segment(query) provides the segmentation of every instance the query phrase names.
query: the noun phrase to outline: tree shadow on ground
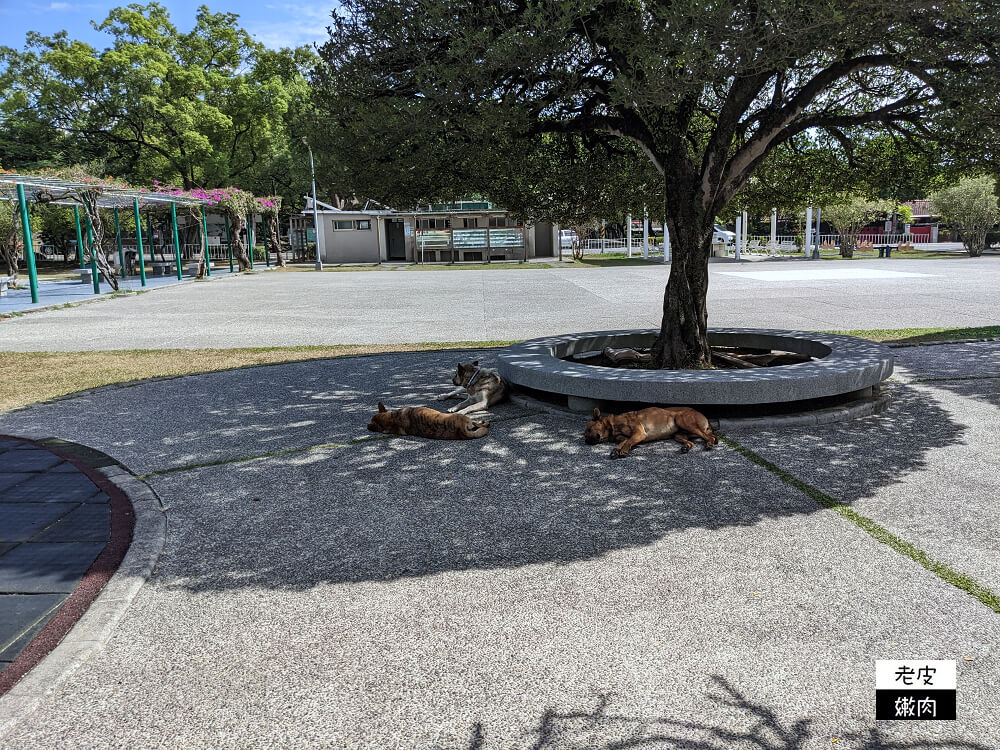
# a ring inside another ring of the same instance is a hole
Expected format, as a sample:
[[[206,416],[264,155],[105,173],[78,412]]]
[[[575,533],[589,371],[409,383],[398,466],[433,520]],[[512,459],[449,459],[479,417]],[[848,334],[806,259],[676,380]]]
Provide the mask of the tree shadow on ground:
[[[633,750],[651,748],[657,750],[806,750],[819,747],[838,747],[831,736],[817,732],[814,718],[788,718],[778,709],[750,699],[723,677],[712,676],[716,691],[708,696],[710,701],[732,712],[732,724],[741,729],[729,729],[694,719],[642,718],[616,712],[612,708],[612,700],[606,695],[598,695],[594,709],[571,711],[546,710],[532,733],[531,750]],[[871,726],[860,731],[849,731],[835,739],[844,747],[868,750],[992,750],[991,746],[969,741],[944,739],[918,740],[894,739],[890,736],[899,732],[890,727]],[[464,750],[489,750],[490,746],[483,724],[477,723],[471,729],[471,737]]]
[[[305,588],[318,584],[392,579],[459,570],[503,568],[594,559],[609,552],[648,545],[677,532],[754,526],[764,520],[809,515],[821,510],[815,501],[727,448],[681,454],[671,441],[639,446],[627,460],[609,461],[609,445],[586,446],[581,438],[586,419],[536,414],[526,416],[520,406],[500,406],[489,437],[479,441],[435,442],[410,437],[394,438],[154,477],[150,480],[169,506],[172,530],[170,552],[160,567],[173,584],[195,590],[217,590],[250,586]],[[828,484],[846,483],[854,491],[837,496],[848,500],[924,467],[926,453],[941,445],[961,441],[963,432],[928,396],[909,390],[900,394],[877,425],[825,428],[787,434],[783,450],[815,455]],[[351,401],[352,414],[370,414],[361,408],[372,396]]]
[[[930,346],[908,347],[893,349],[897,367],[904,369],[910,378],[916,379],[935,378],[962,378],[1000,375],[1000,341],[951,343]]]
[[[680,455],[672,441],[639,446],[627,460],[608,461],[609,445],[587,446],[581,441],[586,416],[525,415],[524,408],[508,403],[496,409],[490,436],[480,441],[445,442],[397,438],[177,472],[150,479],[167,504],[171,535],[161,567],[183,587],[212,590],[253,586],[305,588],[316,584],[420,576],[451,570],[484,569],[592,559],[612,551],[642,546],[686,530],[752,526],[764,520],[813,514],[821,509],[814,501],[728,449]],[[53,434],[100,448],[138,472],[375,437],[364,428],[380,398],[392,406],[430,404],[444,390],[457,360],[494,361],[496,352],[454,351],[315,361],[200,376],[119,389],[8,415],[3,428],[16,434],[9,418],[52,424]],[[769,434],[767,442],[816,466],[823,489],[847,502],[925,467],[927,454],[939,446],[962,442],[964,430],[926,394],[900,386],[889,411],[874,420]],[[255,399],[240,402],[219,394],[236,386]],[[115,417],[111,423],[93,418],[95,410]]]

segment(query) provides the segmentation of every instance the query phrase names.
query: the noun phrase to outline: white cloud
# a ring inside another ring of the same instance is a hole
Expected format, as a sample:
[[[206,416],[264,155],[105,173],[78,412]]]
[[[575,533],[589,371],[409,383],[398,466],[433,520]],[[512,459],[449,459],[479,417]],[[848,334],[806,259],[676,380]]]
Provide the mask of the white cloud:
[[[331,23],[331,9],[321,0],[320,4],[315,6],[290,3],[265,6],[287,20],[264,23],[247,23],[245,28],[259,41],[270,48],[292,47],[317,43],[323,44],[328,38],[326,29]]]

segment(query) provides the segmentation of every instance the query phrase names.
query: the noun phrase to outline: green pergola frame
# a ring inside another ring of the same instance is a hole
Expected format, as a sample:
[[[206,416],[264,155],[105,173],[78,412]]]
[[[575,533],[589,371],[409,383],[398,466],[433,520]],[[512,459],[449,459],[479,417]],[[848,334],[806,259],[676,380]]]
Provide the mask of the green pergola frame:
[[[119,221],[119,209],[130,208],[134,211],[141,285],[146,286],[145,264],[143,254],[140,207],[169,204],[173,231],[176,269],[178,281],[182,278],[182,265],[176,214],[176,205],[201,207],[201,228],[206,250],[206,263],[209,263],[206,207],[212,203],[208,200],[138,189],[13,173],[0,173],[0,200],[18,202],[22,226],[26,264],[28,272],[32,303],[38,303],[38,285],[28,203],[73,206],[81,266],[84,267],[84,241],[79,218],[79,207],[82,203],[80,194],[99,192],[96,206],[114,210],[116,241],[118,248],[122,273],[124,278],[124,258]],[[85,216],[88,241],[91,249],[91,272],[95,295],[100,293],[100,286],[89,216]]]

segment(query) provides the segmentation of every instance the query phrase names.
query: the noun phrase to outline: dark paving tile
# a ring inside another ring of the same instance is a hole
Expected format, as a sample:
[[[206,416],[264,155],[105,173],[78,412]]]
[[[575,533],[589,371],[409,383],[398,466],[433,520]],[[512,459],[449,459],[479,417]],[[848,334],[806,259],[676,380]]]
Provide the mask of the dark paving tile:
[[[26,541],[52,524],[75,507],[80,507],[75,503],[0,503],[0,542],[15,542]],[[73,541],[100,541],[100,539],[81,538]],[[92,506],[99,509],[107,506]]]
[[[83,501],[84,503],[89,504],[106,504],[110,502],[110,497],[105,493],[101,492]]]
[[[26,445],[20,441],[4,439],[0,439],[0,453],[10,449]]]
[[[0,473],[0,502],[2,502],[2,492],[6,489],[33,477],[37,476],[37,474],[31,473],[20,473],[6,472],[4,473]]]
[[[116,461],[103,452],[85,445],[56,438],[47,438],[41,441],[46,447],[59,450],[74,457],[82,463],[95,468],[117,465]]]
[[[78,473],[80,470],[74,465],[68,462],[64,462],[53,467],[47,470],[50,473]]]
[[[40,471],[50,468],[62,462],[62,459],[49,451],[32,447],[28,449],[13,449],[0,454],[0,472],[17,472]]]
[[[18,542],[10,542],[12,543],[4,542],[0,542],[0,556],[1,556],[18,545]]]
[[[13,660],[27,641],[21,644],[14,652],[12,646],[23,639],[31,629],[36,632],[43,626],[49,614],[67,598],[58,592],[52,594],[12,594],[0,596],[0,660]]]
[[[31,542],[107,542],[110,537],[110,506],[106,504],[87,503],[79,506],[40,533],[32,538]],[[54,504],[33,504],[44,509]]]
[[[72,592],[90,565],[105,546],[105,542],[33,543],[23,543],[0,558],[0,593],[41,593]]]
[[[64,473],[50,473],[46,472],[3,492],[3,499],[8,502],[82,502],[92,497],[100,491],[90,479],[81,473],[72,474]]]
[[[30,596],[57,596],[58,600],[52,609],[39,618],[33,623],[26,623],[25,628],[21,635],[0,651],[0,668],[2,668],[4,661],[12,662],[45,626],[56,613],[68,596],[63,594],[50,595],[46,594]],[[0,647],[4,646],[0,641]]]

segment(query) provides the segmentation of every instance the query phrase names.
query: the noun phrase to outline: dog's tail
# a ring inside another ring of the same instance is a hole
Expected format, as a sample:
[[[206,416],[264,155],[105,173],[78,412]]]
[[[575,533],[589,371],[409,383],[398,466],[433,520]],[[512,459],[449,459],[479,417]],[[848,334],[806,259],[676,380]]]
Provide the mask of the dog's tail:
[[[476,439],[485,437],[488,433],[488,423],[482,422],[476,422],[470,420],[467,425],[465,435],[467,439]]]

